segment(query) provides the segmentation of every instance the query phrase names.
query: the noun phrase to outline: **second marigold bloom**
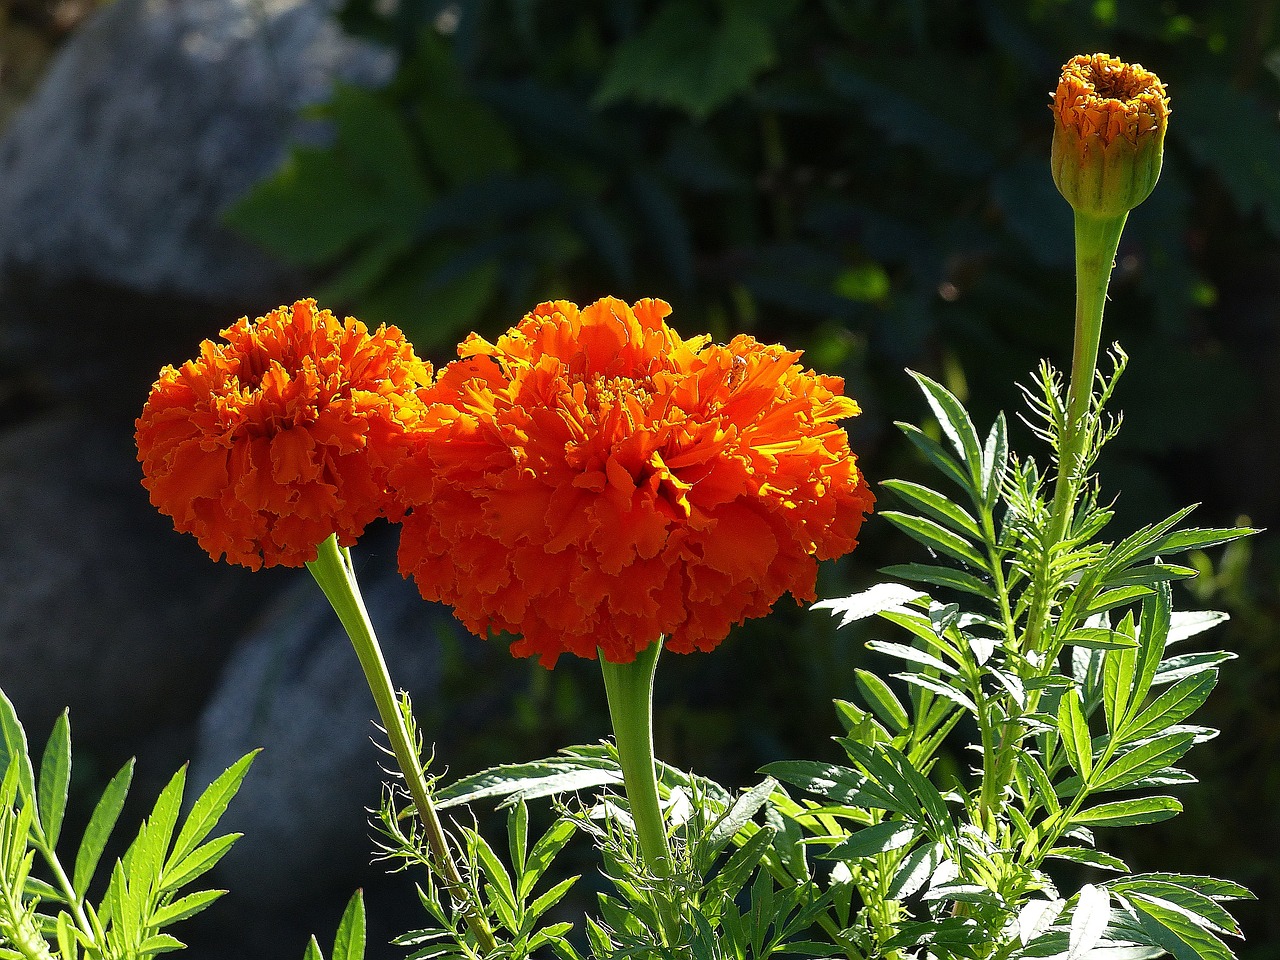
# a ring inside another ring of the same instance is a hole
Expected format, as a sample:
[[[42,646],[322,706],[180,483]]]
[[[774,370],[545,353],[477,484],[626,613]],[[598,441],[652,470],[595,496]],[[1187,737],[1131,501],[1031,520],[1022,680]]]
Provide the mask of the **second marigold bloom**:
[[[429,404],[409,457],[393,471],[393,480],[410,511],[403,524],[400,569],[415,578],[424,597],[449,603],[472,632],[506,631],[522,635],[512,648],[518,656],[539,655],[548,667],[564,652],[626,664],[663,634],[673,652],[713,649],[735,623],[765,614],[784,592],[813,600],[817,560],[851,551],[864,516],[874,501],[838,422],[860,412],[838,380],[805,370],[796,363],[800,355],[741,335],[724,347],[701,337],[685,341],[663,321],[671,309],[663,301],[604,299],[583,309],[565,301],[542,304],[493,345],[473,334],[423,398]]]
[[[1052,101],[1055,125],[1052,149],[1052,173],[1060,192],[1078,212],[1101,217],[1122,216],[1149,196],[1160,175],[1169,106],[1167,92],[1157,76],[1141,67],[1101,53],[1077,56],[1065,65]]]
[[[315,559],[317,545],[336,532],[340,543],[350,546],[372,519],[397,510],[387,490],[387,469],[401,451],[396,442],[423,411],[415,391],[429,382],[431,373],[397,329],[384,327],[372,332],[354,318],[342,322],[309,299],[278,309],[251,323],[246,317],[221,333],[226,343],[202,342],[199,357],[178,367],[164,367],[136,424],[138,455],[152,503],[172,519],[177,530],[194,534],[209,555],[247,566],[300,566]]]

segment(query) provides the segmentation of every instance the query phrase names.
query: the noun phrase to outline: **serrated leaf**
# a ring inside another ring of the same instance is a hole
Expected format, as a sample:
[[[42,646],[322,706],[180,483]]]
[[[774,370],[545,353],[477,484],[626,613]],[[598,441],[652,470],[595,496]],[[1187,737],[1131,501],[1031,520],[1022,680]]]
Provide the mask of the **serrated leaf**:
[[[1165,904],[1151,898],[1131,895],[1128,899],[1139,913],[1141,928],[1152,936],[1153,941],[1170,953],[1177,960],[1235,960],[1232,952],[1219,938],[1178,911]]]
[[[1086,618],[1125,605],[1149,595],[1152,591],[1149,587],[1137,586],[1128,586],[1105,591],[1095,596],[1089,605],[1082,613]]]
[[[163,927],[184,920],[202,911],[215,901],[226,894],[226,890],[208,890],[197,892],[177,899],[159,909],[151,915],[150,922],[152,926]]]
[[[991,600],[995,600],[995,592],[987,582],[971,574],[954,568],[928,564],[911,563],[888,566],[880,571],[887,575],[953,589]]]
[[[1156,586],[1177,580],[1195,578],[1199,572],[1193,568],[1179,565],[1163,563],[1154,563],[1138,567],[1133,567],[1109,576],[1105,581],[1105,586],[1111,587],[1132,586]]]
[[[35,803],[36,796],[34,771],[31,763],[25,731],[19,719],[12,703],[4,692],[0,689],[0,769],[8,770],[15,757],[17,763],[19,795],[28,802]]]
[[[912,843],[917,835],[915,827],[911,824],[900,821],[886,821],[856,831],[846,839],[822,855],[822,859],[854,860],[868,857],[880,853],[902,848]]]
[[[894,677],[939,695],[949,700],[976,715],[978,711],[972,699],[965,693],[949,685],[942,680],[929,677],[923,674],[902,672],[893,674]]]
[[[1100,869],[1117,871],[1123,873],[1129,872],[1129,867],[1124,861],[1107,853],[1089,848],[1075,846],[1053,847],[1045,856],[1050,859],[1060,859],[1082,864]]]
[[[839,615],[841,619],[839,626],[843,627],[852,622],[878,614],[884,611],[901,607],[915,600],[927,597],[925,593],[910,587],[892,583],[880,583],[865,591],[840,599],[818,601],[811,606],[810,610],[830,610],[833,615]]]
[[[73,872],[73,888],[83,896],[83,892],[88,889],[107,843],[122,810],[133,775],[134,762],[131,758],[115,775],[104,790],[85,829],[77,855]]]
[[[737,798],[732,806],[715,822],[707,837],[708,851],[717,853],[727,845],[767,802],[778,786],[778,782],[770,778],[766,779]]]
[[[905,899],[912,896],[921,889],[939,865],[943,856],[940,846],[935,843],[926,843],[910,851],[900,863],[889,887],[888,894],[890,899]]]
[[[176,890],[201,876],[214,867],[242,834],[232,833],[217,837],[196,848],[179,863],[175,864],[165,873],[161,889],[166,892]]]
[[[859,668],[855,670],[855,681],[869,706],[898,733],[906,732],[910,724],[910,719],[904,707],[884,681],[878,675]]]
[[[496,797],[510,798],[507,802],[515,803],[518,798],[531,799],[621,783],[621,773],[615,762],[607,759],[575,756],[561,756],[530,763],[496,766],[439,789],[437,807],[441,809]]]
[[[1017,922],[1019,937],[1024,946],[1048,930],[1065,905],[1065,901],[1060,899],[1048,900],[1034,899],[1025,904],[1019,912]]]
[[[239,788],[258,751],[254,750],[241,758],[212,782],[194,803],[175,842],[168,863],[176,865],[202,842],[214,828]]]
[[[366,946],[366,931],[365,910],[362,890],[358,889],[351,897],[345,909],[337,929],[331,960],[363,960]]]
[[[57,719],[45,749],[40,766],[37,794],[40,820],[45,842],[50,850],[55,849],[60,835],[66,808],[72,763],[69,716],[65,709]]]
[[[303,960],[325,960],[316,938],[312,935],[304,953]]]
[[[895,642],[872,640],[866,644],[867,648],[896,658],[935,669],[948,676],[959,676],[956,668],[927,652],[915,647]]]
[[[1122,649],[1137,646],[1137,641],[1118,631],[1105,628],[1093,627],[1082,627],[1070,631],[1064,640],[1065,644],[1089,649],[1104,650]]]
[[[1172,614],[1167,646],[1199,634],[1229,620],[1229,614],[1219,611],[1177,611]]]
[[[1153,686],[1165,685],[1178,682],[1188,677],[1211,671],[1216,673],[1216,668],[1221,664],[1238,658],[1236,654],[1223,651],[1184,655],[1166,659],[1161,663],[1152,681]]]
[[[969,468],[969,487],[976,492],[975,481],[979,479],[977,471],[981,469],[982,453],[976,431],[968,414],[958,399],[943,386],[925,375],[911,370],[907,371],[921,388],[932,411],[962,462]]]
[[[1194,733],[1179,733],[1163,736],[1142,744],[1116,758],[1094,777],[1090,785],[1093,792],[1122,789],[1139,781],[1149,774],[1161,771],[1177,762],[1190,748],[1196,739]]]
[[[1068,692],[1060,700],[1057,720],[1059,733],[1071,764],[1083,780],[1088,781],[1093,765],[1091,738],[1078,696],[1073,692]]]
[[[966,511],[941,494],[918,483],[900,480],[889,480],[881,482],[881,487],[892,490],[905,501],[932,519],[948,527],[964,538],[974,541],[981,540],[982,535],[975,519]]]
[[[1216,670],[1209,669],[1183,678],[1163,693],[1123,726],[1124,741],[1138,740],[1157,733],[1183,721],[1204,703],[1217,683],[1218,675]]]
[[[822,762],[821,761],[779,761],[764,765],[759,772],[841,805],[906,813],[894,796],[854,769]]]
[[[911,537],[929,549],[953,558],[977,570],[986,571],[986,560],[971,543],[939,524],[925,518],[902,513],[897,511],[885,511],[880,514],[881,518],[887,520]]]
[[[1152,796],[1105,803],[1077,812],[1072,818],[1072,823],[1093,826],[1127,826],[1154,823],[1169,819],[1182,811],[1182,805],[1177,799],[1167,796]]]
[[[942,473],[962,489],[969,490],[968,477],[963,467],[936,441],[914,425],[903,422],[894,422],[911,443]]]

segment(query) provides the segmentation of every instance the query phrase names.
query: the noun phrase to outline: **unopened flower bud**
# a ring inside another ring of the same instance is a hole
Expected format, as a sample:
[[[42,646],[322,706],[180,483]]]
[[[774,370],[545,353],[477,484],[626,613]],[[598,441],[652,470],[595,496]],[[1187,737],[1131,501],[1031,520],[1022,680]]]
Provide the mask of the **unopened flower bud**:
[[[1077,56],[1065,65],[1051,104],[1055,122],[1052,150],[1052,173],[1058,189],[1077,212],[1099,217],[1123,216],[1149,196],[1159,178],[1170,99],[1160,78],[1141,67],[1101,53]]]

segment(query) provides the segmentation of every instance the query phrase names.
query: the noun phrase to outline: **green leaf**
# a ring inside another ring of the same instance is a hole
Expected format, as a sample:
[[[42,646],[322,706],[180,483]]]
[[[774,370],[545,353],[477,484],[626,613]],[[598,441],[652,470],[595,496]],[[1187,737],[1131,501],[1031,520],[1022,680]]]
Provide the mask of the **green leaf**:
[[[1212,671],[1216,673],[1216,668],[1223,663],[1237,658],[1237,654],[1221,651],[1184,655],[1166,659],[1161,664],[1152,682],[1153,686],[1163,685],[1178,682],[1190,676]]]
[[[1130,894],[1127,898],[1139,914],[1142,929],[1150,935],[1155,943],[1164,948],[1176,960],[1235,960],[1232,952],[1218,937],[1184,914],[1157,900],[1143,896]]]
[[[1124,741],[1138,740],[1157,733],[1183,721],[1203,704],[1217,683],[1218,675],[1216,670],[1211,669],[1184,677],[1129,721],[1123,728]]]
[[[1198,571],[1191,567],[1162,563],[1153,563],[1138,567],[1130,568],[1108,576],[1104,582],[1106,587],[1134,586],[1157,586],[1174,580],[1189,579],[1198,575]]]
[[[880,515],[926,547],[951,557],[976,570],[987,571],[986,560],[971,543],[939,524],[925,518],[902,513],[897,511],[884,511]]]
[[[165,934],[155,934],[142,941],[137,950],[136,956],[141,960],[145,960],[145,958],[163,953],[185,949],[186,944],[171,935]]]
[[[908,503],[934,520],[940,522],[965,538],[974,541],[981,540],[982,535],[975,519],[967,512],[936,491],[917,483],[898,480],[889,480],[881,482],[881,487],[892,490]]]
[[[1116,758],[1105,767],[1090,783],[1091,791],[1098,792],[1120,789],[1141,780],[1149,774],[1161,771],[1177,762],[1190,748],[1195,741],[1195,733],[1176,733],[1160,737],[1142,744]]]
[[[1167,796],[1152,796],[1100,804],[1078,812],[1072,818],[1071,823],[1093,826],[1127,826],[1154,823],[1169,819],[1181,812],[1183,806],[1177,799]]]
[[[524,872],[520,875],[519,892],[521,900],[527,899],[539,880],[576,831],[573,821],[566,819],[560,819],[555,822],[534,845],[526,860]]]
[[[1087,724],[1082,711],[1079,698],[1074,691],[1069,691],[1060,699],[1058,714],[1058,729],[1070,763],[1084,781],[1088,781],[1093,765],[1091,739]]]
[[[893,565],[884,568],[879,572],[895,577],[953,589],[990,600],[995,600],[995,592],[989,583],[973,575],[951,567],[914,563]]]
[[[1129,707],[1121,727],[1135,714],[1145,699],[1163,659],[1167,639],[1171,622],[1171,589],[1167,581],[1159,585],[1155,593],[1143,602],[1138,633],[1139,646],[1135,666],[1133,686]]]
[[[822,859],[851,860],[862,859],[876,854],[906,847],[914,841],[917,835],[916,828],[911,824],[900,821],[886,821],[857,831],[823,855]]]
[[[936,679],[920,673],[896,673],[894,677],[943,697],[976,715],[978,711],[976,706],[972,699],[965,693],[942,680]]]
[[[164,875],[162,888],[164,892],[173,891],[193,881],[211,869],[228,851],[241,834],[232,833],[218,837],[203,844],[190,853],[179,863],[174,865]]]
[[[1159,556],[1206,549],[1256,534],[1257,529],[1241,527],[1239,528],[1189,528],[1168,533],[1157,541],[1144,549],[1137,555],[1136,561],[1151,559]]]
[[[1009,449],[1005,416],[1000,412],[994,423],[982,451],[981,472],[981,488],[983,495],[982,501],[988,510],[996,503],[1001,492],[1009,465]]]
[[[1045,856],[1050,859],[1061,859],[1094,867],[1100,869],[1117,871],[1123,873],[1129,873],[1129,867],[1125,862],[1114,856],[1100,851],[1088,848],[1075,846],[1066,846],[1051,848]]]
[[[366,946],[366,922],[362,890],[357,890],[350,899],[344,911],[337,930],[331,960],[363,960]]]
[[[721,19],[714,22],[703,5],[667,0],[641,30],[617,48],[592,102],[598,109],[626,99],[677,107],[701,121],[737,96],[751,89],[756,76],[774,64],[776,55],[770,26],[756,11],[753,4],[737,3],[720,5]]]
[[[175,900],[153,913],[150,918],[151,925],[158,927],[166,926],[188,918],[202,911],[228,891],[222,890],[207,890],[194,893]]]
[[[510,798],[505,801],[512,804],[521,798],[526,800],[621,783],[621,772],[612,760],[568,756],[550,758],[530,763],[499,766],[462,779],[441,789],[438,794],[440,809],[497,797]]]
[[[126,853],[126,865],[130,874],[130,882],[134,882],[137,877],[154,878],[161,876],[181,809],[186,779],[187,768],[185,764],[173,776],[162,790],[151,813],[137,838]]]
[[[982,485],[981,469],[982,465],[982,451],[976,432],[967,412],[957,398],[943,386],[925,375],[912,371],[908,372],[924,392],[931,409],[958,456],[968,469],[965,486],[975,497],[976,501],[981,502],[980,489]]]
[[[1149,587],[1137,586],[1131,586],[1106,591],[1095,596],[1083,613],[1085,618],[1125,605],[1135,600],[1143,598],[1152,592]]]
[[[1130,705],[1130,699],[1133,693],[1132,683],[1137,661],[1137,651],[1135,647],[1111,652],[1105,656],[1103,667],[1103,704],[1108,730],[1115,734],[1119,731]]]
[[[1069,632],[1064,640],[1065,644],[1089,649],[1112,650],[1127,648],[1137,646],[1137,641],[1117,631],[1105,628],[1084,627],[1075,629]]]
[[[325,960],[316,938],[312,935],[304,953],[303,960]]]
[[[1170,631],[1166,646],[1202,633],[1230,619],[1227,613],[1219,611],[1179,611],[1172,614]]]
[[[1243,933],[1234,918],[1216,901],[1200,892],[1167,880],[1142,875],[1112,881],[1111,888],[1127,895],[1138,894],[1146,898],[1167,903],[1179,908],[1200,925],[1221,934],[1242,937]]]
[[[904,899],[912,896],[922,888],[944,858],[944,852],[938,843],[927,843],[917,847],[907,854],[899,865],[888,890],[889,899]]]
[[[17,758],[19,795],[30,802],[36,803],[35,779],[25,732],[12,703],[0,689],[0,769],[8,770],[12,759]]]
[[[910,720],[906,710],[885,682],[878,675],[857,667],[855,671],[855,681],[869,706],[898,733],[903,733],[909,728]]]
[[[757,771],[838,804],[863,808],[888,810],[905,814],[907,812],[893,795],[880,787],[863,774],[850,768],[822,762],[821,761],[778,761],[766,765]]]
[[[948,676],[959,676],[956,668],[919,648],[896,642],[873,640],[866,644],[866,648],[897,658],[935,669]]]
[[[963,467],[936,441],[914,425],[903,422],[894,422],[911,443],[943,474],[964,490],[970,490],[969,478]]]
[[[176,866],[203,841],[214,828],[239,788],[258,751],[256,750],[244,756],[213,781],[195,802],[178,836],[168,860],[169,866]]]
[[[86,828],[77,854],[73,874],[73,888],[83,896],[83,892],[88,889],[111,833],[115,826],[124,804],[132,778],[135,761],[131,759],[117,773],[108,784],[97,804]]]
[[[43,754],[39,775],[38,790],[39,812],[45,842],[50,850],[55,849],[60,835],[66,808],[72,763],[69,715],[65,709],[57,719]]]

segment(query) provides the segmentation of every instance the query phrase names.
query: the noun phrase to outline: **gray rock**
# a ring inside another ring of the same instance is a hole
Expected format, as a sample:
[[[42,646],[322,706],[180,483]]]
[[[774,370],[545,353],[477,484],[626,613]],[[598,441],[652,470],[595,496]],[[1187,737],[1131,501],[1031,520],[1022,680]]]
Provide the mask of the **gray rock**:
[[[390,75],[390,55],[343,35],[331,19],[326,0],[117,0],[104,6],[63,46],[41,85],[0,139],[0,273],[55,284],[74,278],[131,290],[217,300],[263,297],[271,301],[294,281],[294,274],[231,233],[218,222],[222,211],[280,163],[288,141],[309,135],[297,117],[299,107],[327,98],[335,79],[374,84]]]
[[[264,747],[222,826],[246,834],[220,866],[220,879],[239,900],[263,905],[304,899],[332,886],[335,876],[354,876],[370,859],[369,809],[378,806],[384,766],[395,766],[372,742],[387,742],[375,725],[376,708],[350,642],[319,589],[307,574],[298,570],[298,582],[280,596],[231,657],[201,719],[192,782],[207,783],[244,753]],[[402,579],[394,567],[394,538],[371,536],[354,551],[366,600],[396,687],[408,690],[416,703],[429,705],[438,699],[441,676],[441,633],[459,629],[448,610],[423,602],[413,584]]]

